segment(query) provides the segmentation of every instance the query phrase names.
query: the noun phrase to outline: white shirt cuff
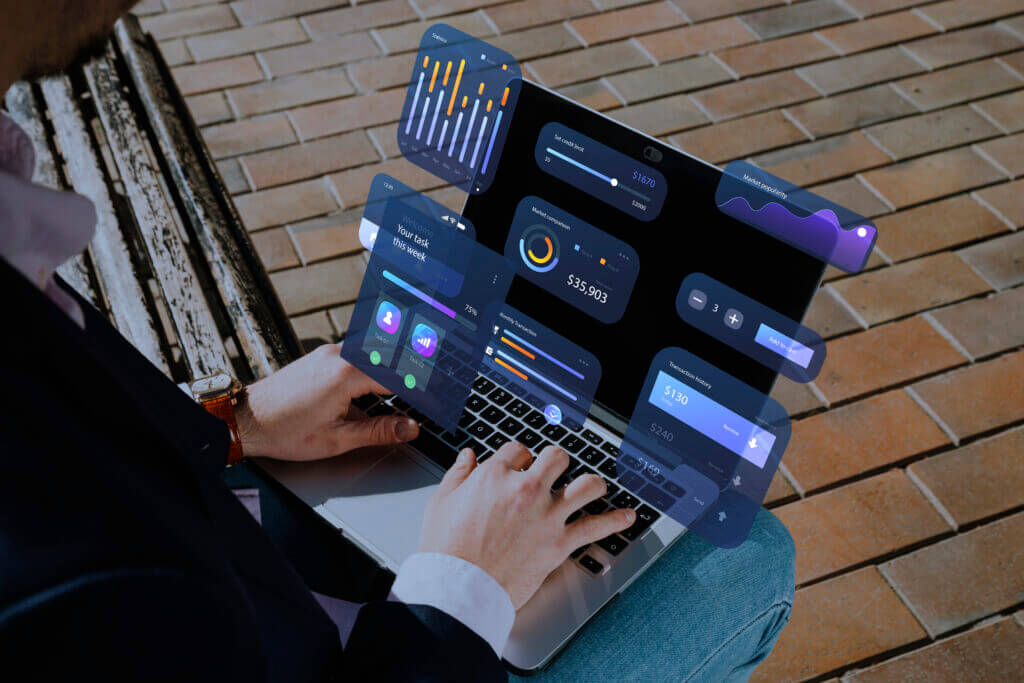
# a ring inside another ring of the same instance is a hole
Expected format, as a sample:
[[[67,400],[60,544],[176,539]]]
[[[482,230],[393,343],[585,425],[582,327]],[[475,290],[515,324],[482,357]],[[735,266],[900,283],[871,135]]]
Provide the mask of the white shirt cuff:
[[[391,597],[407,604],[421,604],[436,608],[458,620],[486,641],[500,658],[515,620],[515,610],[510,597],[497,581],[481,568],[461,558],[441,553],[416,553],[407,558],[401,566],[391,590]]]

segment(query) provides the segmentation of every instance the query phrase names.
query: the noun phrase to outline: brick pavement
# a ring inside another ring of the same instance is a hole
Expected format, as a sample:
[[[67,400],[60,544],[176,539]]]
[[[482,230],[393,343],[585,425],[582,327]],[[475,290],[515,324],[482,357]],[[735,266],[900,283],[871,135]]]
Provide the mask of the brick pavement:
[[[831,268],[806,322],[830,340],[827,365],[812,386],[781,382],[776,394],[794,416],[794,439],[769,497],[796,540],[798,590],[792,619],[774,652],[755,674],[757,680],[1019,679],[1024,666],[1024,182],[1024,0],[655,0],[377,0],[354,5],[330,0],[145,0],[137,11],[158,38],[295,326],[309,344],[343,337],[365,261],[355,233],[370,178],[383,170],[457,208],[462,195],[397,157],[395,125],[411,55],[425,26],[441,19],[513,52],[529,77],[715,163],[745,157],[877,220],[880,241],[866,271],[851,277]]]

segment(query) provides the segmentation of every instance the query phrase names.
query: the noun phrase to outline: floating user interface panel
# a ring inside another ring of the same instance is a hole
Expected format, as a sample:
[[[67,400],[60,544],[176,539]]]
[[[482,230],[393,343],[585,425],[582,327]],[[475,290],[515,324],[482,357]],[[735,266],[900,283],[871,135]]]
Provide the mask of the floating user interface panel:
[[[617,463],[619,483],[716,545],[729,548],[745,540],[790,436],[790,421],[784,409],[775,401],[681,348],[672,347],[660,350],[651,365],[621,447]]]
[[[433,174],[469,192],[481,193],[491,185],[512,118],[522,81],[519,66],[510,54],[445,24],[434,24],[423,34],[417,55],[398,127],[398,143],[403,156]]]
[[[378,174],[373,178],[359,229],[359,239],[364,248],[372,250],[377,235],[381,225],[388,200],[397,200],[436,220],[449,224],[470,238],[475,239],[476,234],[475,229],[471,222],[457,213],[386,174]]]
[[[484,355],[484,366],[508,378],[512,384],[522,388],[521,399],[535,409],[528,414],[520,407],[523,413],[515,417],[526,422],[529,428],[517,435],[517,439],[532,447],[546,438],[557,440],[564,432],[563,422],[582,425],[589,411],[601,374],[601,366],[596,356],[510,306],[502,305],[493,313],[488,311],[487,319],[493,321]],[[523,427],[513,424],[513,429]]]
[[[342,350],[342,356],[444,428],[454,432],[479,367],[490,328],[482,316],[488,307],[503,302],[514,273],[514,265],[501,255],[483,247],[446,222],[434,218],[397,199],[388,199]]]
[[[561,124],[553,122],[542,127],[535,149],[535,159],[542,170],[642,221],[651,221],[660,213],[667,195],[667,181],[659,171]]]
[[[826,357],[825,343],[817,333],[702,273],[691,273],[684,278],[676,299],[676,310],[684,321],[796,382],[809,383],[818,375]]]
[[[631,246],[582,220],[535,196],[527,196],[518,204],[505,246],[505,256],[519,263],[519,274],[604,323],[615,323],[621,318],[631,295],[640,267],[638,254]]]
[[[715,202],[721,211],[779,239],[821,260],[850,273],[858,272],[863,268],[877,239],[877,231],[871,220],[743,161],[735,161],[727,165],[716,189]]]

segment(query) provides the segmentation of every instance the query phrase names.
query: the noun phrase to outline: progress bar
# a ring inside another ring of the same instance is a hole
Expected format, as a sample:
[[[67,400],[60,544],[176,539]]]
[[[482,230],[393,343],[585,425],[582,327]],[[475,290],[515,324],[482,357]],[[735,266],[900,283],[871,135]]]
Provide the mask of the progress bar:
[[[646,202],[651,202],[650,198],[630,188],[620,184],[617,179],[608,176],[599,172],[594,169],[583,164],[578,161],[555,150],[550,147],[545,147],[546,151],[556,157],[561,159],[574,166],[608,183],[611,187],[616,187],[629,193],[641,199]]]

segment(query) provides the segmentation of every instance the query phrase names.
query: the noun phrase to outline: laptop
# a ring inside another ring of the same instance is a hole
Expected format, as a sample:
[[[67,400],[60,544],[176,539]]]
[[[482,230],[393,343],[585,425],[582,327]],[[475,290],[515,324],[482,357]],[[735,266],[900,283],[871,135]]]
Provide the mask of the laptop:
[[[802,319],[822,278],[824,263],[720,212],[713,201],[721,170],[538,85],[525,81],[494,180],[486,192],[469,196],[462,213],[476,226],[477,241],[503,254],[514,214],[524,197],[537,197],[629,244],[639,257],[639,270],[625,309],[617,322],[605,322],[519,275],[513,280],[505,303],[597,356],[603,371],[587,419],[551,424],[521,388],[493,369],[460,369],[472,388],[458,433],[448,433],[427,419],[416,443],[388,449],[369,449],[316,463],[264,462],[262,467],[382,566],[394,571],[417,547],[423,508],[463,443],[473,445],[481,462],[510,438],[530,442],[538,453],[548,442],[558,444],[570,454],[571,464],[558,484],[564,484],[583,472],[599,472],[609,484],[606,497],[588,506],[583,515],[626,506],[637,509],[637,523],[626,532],[573,552],[520,611],[502,658],[511,671],[525,675],[544,669],[584,626],[654,563],[687,530],[652,504],[616,484],[616,455],[653,357],[663,348],[678,345],[765,394],[771,390],[777,373],[680,320],[674,304],[682,281],[689,273],[701,272],[797,321]],[[668,185],[656,217],[623,207],[541,169],[535,151],[542,129],[553,121],[661,173]],[[399,397],[367,396],[356,403],[368,415],[403,413],[422,417]]]

